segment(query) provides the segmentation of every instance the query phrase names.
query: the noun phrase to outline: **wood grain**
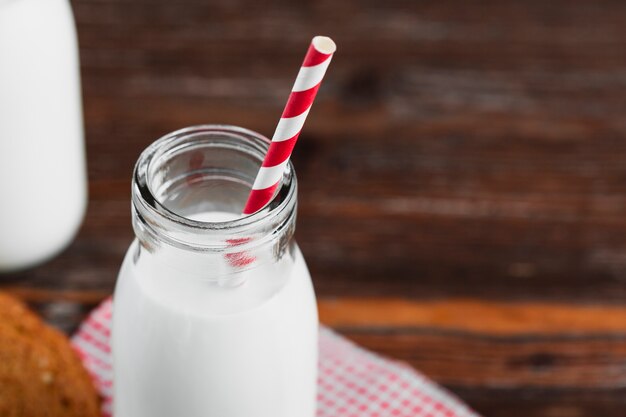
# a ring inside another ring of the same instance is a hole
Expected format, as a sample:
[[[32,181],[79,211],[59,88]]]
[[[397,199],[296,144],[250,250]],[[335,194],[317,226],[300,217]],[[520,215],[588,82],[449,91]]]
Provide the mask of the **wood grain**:
[[[132,238],[129,201],[130,175],[137,156],[151,141],[172,130],[200,123],[235,123],[271,135],[308,42],[314,34],[330,34],[340,46],[293,157],[300,184],[298,240],[313,274],[323,320],[365,346],[408,362],[451,389],[486,416],[590,417],[622,415],[625,408],[626,174],[626,3],[616,0],[494,1],[471,2],[391,0],[304,1],[72,0],[80,41],[90,192],[87,217],[78,237],[61,256],[36,268],[0,277],[0,285],[28,300],[47,320],[70,333],[83,316],[112,291],[120,262]]]
[[[337,298],[335,299],[321,299],[318,306],[321,321],[329,326],[346,328],[387,329],[419,328],[423,329],[434,328],[444,331],[480,333],[496,336],[522,336],[526,335],[541,336],[590,336],[612,334],[626,334],[626,306],[588,305],[577,305],[560,303],[518,302],[497,302],[472,299],[455,299],[419,301],[404,299],[374,298]]]

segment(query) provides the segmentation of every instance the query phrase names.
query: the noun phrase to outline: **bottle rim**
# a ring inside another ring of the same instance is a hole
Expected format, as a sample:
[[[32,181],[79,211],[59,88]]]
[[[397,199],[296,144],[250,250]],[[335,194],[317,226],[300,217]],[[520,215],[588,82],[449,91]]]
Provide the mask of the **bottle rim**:
[[[153,187],[154,179],[152,167],[156,163],[169,154],[194,145],[203,144],[218,147],[222,146],[238,152],[243,152],[258,161],[259,168],[271,141],[261,134],[245,128],[229,125],[208,124],[188,127],[169,133],[156,140],[141,153],[133,171],[132,186],[133,224],[137,236],[144,235],[158,241],[178,247],[199,251],[232,251],[234,247],[238,252],[276,239],[286,231],[291,235],[294,229],[297,194],[297,179],[291,162],[287,165],[280,184],[272,200],[258,212],[225,222],[210,222],[191,219],[169,209],[158,197]],[[251,177],[249,187],[255,179]]]

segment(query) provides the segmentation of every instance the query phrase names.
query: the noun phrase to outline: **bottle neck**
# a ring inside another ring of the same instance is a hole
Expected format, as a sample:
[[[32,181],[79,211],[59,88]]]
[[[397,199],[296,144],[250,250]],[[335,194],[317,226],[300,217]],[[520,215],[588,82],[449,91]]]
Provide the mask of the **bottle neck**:
[[[282,183],[272,201],[260,211],[248,216],[240,215],[253,182],[269,145],[268,139],[252,131],[232,126],[206,125],[186,128],[167,135],[157,140],[142,153],[135,167],[132,188],[133,228],[142,248],[156,255],[162,254],[168,263],[184,269],[198,262],[224,266],[219,268],[209,268],[217,274],[231,274],[254,268],[265,263],[279,261],[290,248],[295,228],[297,189],[297,181],[290,163],[283,176]],[[202,267],[207,279],[211,279],[213,274]],[[218,222],[228,216],[232,219]]]

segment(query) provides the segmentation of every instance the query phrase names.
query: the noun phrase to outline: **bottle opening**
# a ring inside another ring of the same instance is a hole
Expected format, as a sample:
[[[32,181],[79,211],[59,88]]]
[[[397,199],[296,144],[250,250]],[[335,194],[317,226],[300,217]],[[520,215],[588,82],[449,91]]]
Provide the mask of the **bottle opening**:
[[[223,214],[214,216],[217,220],[239,218],[259,165],[259,154],[264,149],[254,149],[254,146],[246,146],[241,143],[241,135],[228,129],[220,131],[216,129],[207,130],[197,129],[189,133],[179,132],[168,143],[164,143],[157,149],[148,166],[148,186],[159,203],[171,212],[188,219],[202,221],[206,213],[218,212]]]
[[[225,235],[233,235],[225,239],[231,241],[244,235],[247,243],[255,237],[274,233],[295,211],[296,184],[293,168],[290,163],[283,176],[282,183],[272,201],[261,211],[245,217],[241,214],[253,183],[269,145],[269,140],[257,133],[235,126],[206,125],[186,128],[167,135],[157,140],[142,153],[135,168],[133,183],[133,204],[137,217],[134,221],[137,234],[147,232],[159,239],[191,246],[212,247],[224,245]]]

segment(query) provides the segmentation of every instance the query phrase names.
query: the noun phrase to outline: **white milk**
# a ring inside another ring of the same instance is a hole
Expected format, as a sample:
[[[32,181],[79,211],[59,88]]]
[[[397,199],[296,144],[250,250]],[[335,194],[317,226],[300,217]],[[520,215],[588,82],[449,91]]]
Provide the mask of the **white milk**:
[[[86,200],[86,183],[77,42],[71,10],[67,0],[0,0],[0,271],[22,268],[46,259],[62,249],[73,237],[83,217]]]
[[[230,267],[221,255],[213,255],[210,261],[196,254],[181,261],[186,255],[179,249],[162,247],[153,255],[135,241],[131,246],[122,266],[115,293],[113,348],[115,373],[114,416],[122,417],[315,417],[317,353],[317,311],[310,276],[300,251],[296,248],[293,258],[287,254],[279,264],[259,262],[258,266],[237,276],[227,275]],[[225,213],[206,213],[194,218],[203,221],[225,221],[235,217]],[[240,279],[246,282],[237,286],[228,285],[229,279]],[[206,276],[220,277],[219,281],[207,281]]]

